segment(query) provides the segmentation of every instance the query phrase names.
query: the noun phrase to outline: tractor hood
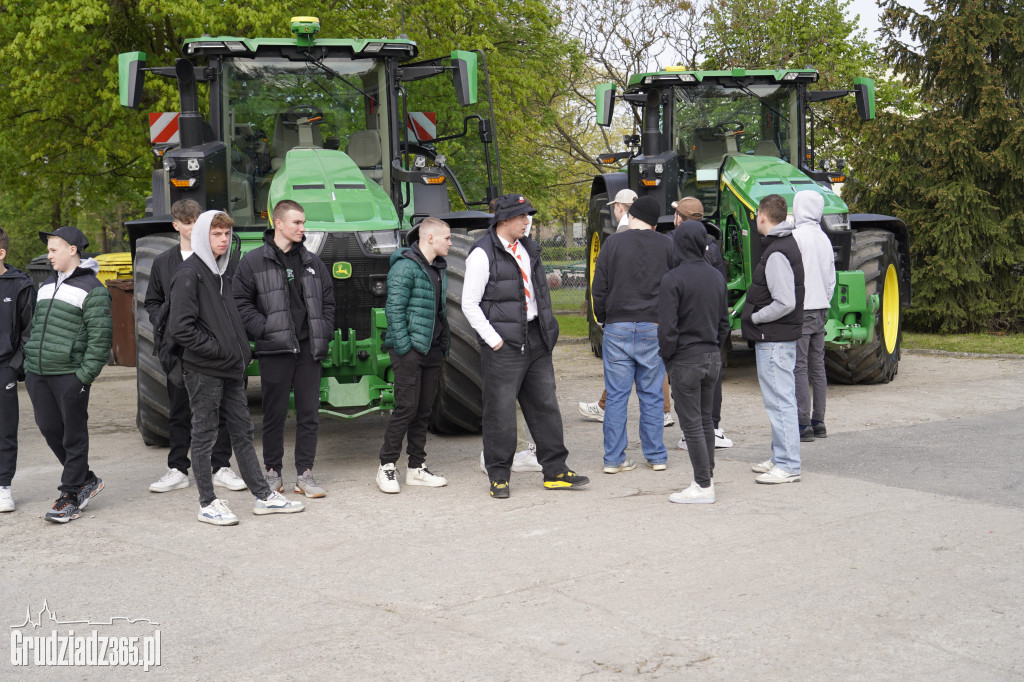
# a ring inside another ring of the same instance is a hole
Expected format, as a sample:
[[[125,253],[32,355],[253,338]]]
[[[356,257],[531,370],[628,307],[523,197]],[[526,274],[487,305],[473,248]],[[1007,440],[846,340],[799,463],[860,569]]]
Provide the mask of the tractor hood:
[[[287,153],[284,164],[273,178],[269,198],[269,209],[282,200],[289,199],[299,202],[305,210],[306,230],[361,231],[398,228],[399,221],[396,209],[386,192],[375,182],[369,179],[345,152],[316,148],[296,148]]]
[[[824,214],[846,213],[848,209],[844,201],[830,189],[819,184],[793,166],[778,157],[738,155],[727,157],[721,179],[723,187],[727,185],[746,206],[753,213],[761,199],[770,194],[778,194],[784,197],[792,211],[794,195],[799,191],[810,190],[821,194],[824,200]]]

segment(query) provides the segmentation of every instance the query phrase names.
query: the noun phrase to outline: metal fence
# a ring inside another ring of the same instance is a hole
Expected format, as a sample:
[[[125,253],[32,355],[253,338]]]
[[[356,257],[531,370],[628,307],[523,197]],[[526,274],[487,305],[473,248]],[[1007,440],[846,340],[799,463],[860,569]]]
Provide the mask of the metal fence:
[[[586,268],[585,258],[586,250],[583,245],[572,243],[566,245],[560,240],[546,240],[541,242],[542,257],[547,275],[553,308],[556,314],[585,314]]]

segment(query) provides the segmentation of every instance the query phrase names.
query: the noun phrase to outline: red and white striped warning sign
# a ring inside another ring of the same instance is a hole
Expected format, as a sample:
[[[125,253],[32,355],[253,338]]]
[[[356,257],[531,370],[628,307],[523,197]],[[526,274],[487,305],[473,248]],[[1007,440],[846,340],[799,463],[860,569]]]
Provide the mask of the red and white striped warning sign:
[[[175,112],[152,112],[149,114],[150,128],[150,138],[152,143],[179,143],[179,113]]]
[[[437,134],[436,112],[409,112],[407,123],[410,138],[421,142],[433,140]]]

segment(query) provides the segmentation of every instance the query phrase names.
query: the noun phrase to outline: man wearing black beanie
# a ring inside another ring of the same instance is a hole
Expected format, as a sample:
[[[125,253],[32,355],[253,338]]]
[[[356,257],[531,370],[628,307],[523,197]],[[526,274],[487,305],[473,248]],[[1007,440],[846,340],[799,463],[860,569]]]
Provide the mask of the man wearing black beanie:
[[[635,200],[629,212],[631,230],[608,236],[597,259],[592,289],[595,319],[603,325],[603,362],[607,395],[603,425],[604,441],[604,472],[610,474],[633,469],[637,464],[624,455],[627,446],[626,421],[629,395],[635,382],[640,405],[640,434],[643,453],[648,466],[664,471],[668,455],[663,440],[664,423],[662,389],[666,370],[658,352],[658,294],[662,278],[673,265],[671,239],[655,231],[660,213],[657,201],[649,196]]]

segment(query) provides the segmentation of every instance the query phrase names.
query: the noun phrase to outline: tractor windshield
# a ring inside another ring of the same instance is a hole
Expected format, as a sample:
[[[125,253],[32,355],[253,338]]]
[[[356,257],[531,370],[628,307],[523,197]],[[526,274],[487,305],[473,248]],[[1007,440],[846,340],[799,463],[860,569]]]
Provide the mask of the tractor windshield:
[[[697,169],[718,167],[726,154],[741,154],[777,157],[792,163],[797,159],[798,134],[792,122],[797,119],[797,99],[795,87],[781,84],[748,84],[733,86],[710,83],[675,88],[674,123],[674,136],[678,151],[683,158],[692,161]]]
[[[387,102],[378,96],[380,92],[387,92],[383,63],[368,59],[326,58],[322,64],[294,61],[281,57],[261,57],[257,59],[227,59],[223,67],[224,86],[222,91],[225,128],[223,138],[229,145],[229,174],[231,214],[242,225],[266,224],[267,200],[273,175],[282,167],[287,152],[293,148],[311,146],[345,151],[371,180],[383,185],[388,168]]]

